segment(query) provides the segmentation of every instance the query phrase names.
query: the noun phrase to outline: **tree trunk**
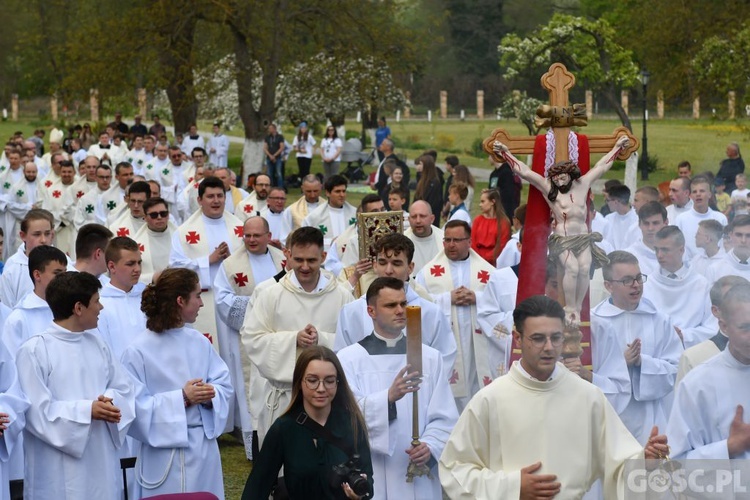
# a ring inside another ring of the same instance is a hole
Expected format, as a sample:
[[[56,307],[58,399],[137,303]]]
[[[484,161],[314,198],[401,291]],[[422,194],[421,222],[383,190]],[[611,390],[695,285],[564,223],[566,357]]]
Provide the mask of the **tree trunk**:
[[[618,98],[616,90],[613,86],[608,86],[603,89],[603,94],[607,100],[611,103],[621,121],[622,125],[632,132],[632,127],[631,122],[629,117],[622,106]]]
[[[180,16],[180,22],[170,26],[171,32],[161,34],[166,38],[167,48],[159,51],[159,58],[163,72],[166,76],[167,80],[166,90],[172,112],[175,133],[188,131],[191,124],[196,122],[198,111],[198,104],[195,94],[191,56],[194,43],[194,39],[196,20],[195,16]]]

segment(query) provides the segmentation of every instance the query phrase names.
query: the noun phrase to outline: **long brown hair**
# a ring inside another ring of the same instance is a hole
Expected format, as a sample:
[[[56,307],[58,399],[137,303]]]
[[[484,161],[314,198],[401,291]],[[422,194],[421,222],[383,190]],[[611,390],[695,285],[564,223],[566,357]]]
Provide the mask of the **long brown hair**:
[[[351,427],[353,432],[354,448],[357,449],[357,443],[360,433],[366,436],[367,432],[364,418],[346,379],[346,375],[335,353],[330,348],[315,345],[304,349],[297,359],[293,373],[292,392],[290,404],[284,413],[286,415],[303,407],[302,392],[302,385],[306,369],[310,362],[315,360],[333,363],[337,373],[338,383],[336,394],[332,401],[332,407],[336,407],[341,409],[350,416]]]
[[[468,167],[462,164],[454,166],[453,182],[461,182],[473,188],[475,187],[475,179]]]
[[[419,181],[417,184],[415,194],[415,200],[423,200],[430,182],[434,180],[437,181],[438,177],[434,159],[431,155],[422,155],[417,159],[416,163],[422,163],[422,170]]]
[[[157,333],[180,326],[183,322],[180,308],[177,303],[177,297],[181,297],[186,301],[199,283],[198,275],[194,271],[184,268],[168,268],[161,273],[155,283],[149,284],[142,293],[141,310],[147,317],[146,325],[148,329]]]
[[[497,226],[497,238],[495,247],[493,250],[493,256],[496,258],[502,250],[501,245],[503,243],[501,239],[502,232],[504,224],[510,227],[510,221],[502,205],[500,193],[495,189],[483,189],[481,193],[482,195],[486,195],[493,205],[493,211],[496,218]]]

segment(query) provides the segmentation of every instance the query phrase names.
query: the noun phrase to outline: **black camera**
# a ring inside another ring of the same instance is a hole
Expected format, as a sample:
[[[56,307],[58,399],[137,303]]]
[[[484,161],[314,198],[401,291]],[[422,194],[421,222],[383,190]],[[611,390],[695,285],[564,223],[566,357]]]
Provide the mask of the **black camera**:
[[[330,486],[335,490],[339,490],[342,484],[346,482],[355,493],[360,496],[369,496],[370,492],[370,487],[367,479],[360,474],[364,474],[360,466],[360,455],[354,454],[347,462],[337,465],[332,466]]]

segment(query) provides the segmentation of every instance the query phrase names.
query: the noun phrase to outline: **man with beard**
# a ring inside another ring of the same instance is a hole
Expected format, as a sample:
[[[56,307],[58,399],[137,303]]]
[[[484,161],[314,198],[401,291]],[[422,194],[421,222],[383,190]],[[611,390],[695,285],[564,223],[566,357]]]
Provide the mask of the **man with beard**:
[[[236,217],[243,221],[252,216],[259,215],[260,211],[266,207],[267,203],[267,199],[271,185],[271,180],[269,176],[264,174],[259,174],[255,180],[253,192],[238,204],[236,205],[234,213]]]
[[[2,228],[4,228],[6,237],[4,246],[5,252],[4,261],[17,250],[21,243],[18,237],[20,223],[39,198],[37,183],[38,168],[34,162],[27,162],[23,168],[23,178],[12,186],[0,200],[0,210],[4,211]]]
[[[602,240],[600,233],[590,233],[586,223],[588,194],[591,184],[611,168],[618,154],[629,146],[629,138],[621,136],[611,151],[603,157],[585,175],[581,175],[577,165],[569,161],[555,164],[549,171],[546,179],[533,171],[525,164],[517,159],[504,144],[496,140],[494,144],[494,152],[508,162],[516,173],[539,190],[546,198],[555,222],[554,231],[549,240],[549,258],[557,260],[564,270],[562,286],[565,299],[566,321],[574,326],[580,322],[580,309],[589,286],[589,272],[593,258],[606,263],[606,256],[594,243]]]

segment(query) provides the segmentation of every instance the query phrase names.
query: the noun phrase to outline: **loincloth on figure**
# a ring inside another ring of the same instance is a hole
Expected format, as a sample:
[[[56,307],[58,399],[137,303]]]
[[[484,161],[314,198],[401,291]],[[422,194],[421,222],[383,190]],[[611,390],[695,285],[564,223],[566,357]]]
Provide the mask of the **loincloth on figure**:
[[[590,249],[593,267],[598,268],[609,262],[607,255],[596,243],[603,240],[602,234],[595,232],[575,235],[565,236],[554,234],[550,235],[548,242],[548,259],[552,260],[556,263],[559,262],[559,257],[563,252],[570,251],[577,257],[586,249]]]

